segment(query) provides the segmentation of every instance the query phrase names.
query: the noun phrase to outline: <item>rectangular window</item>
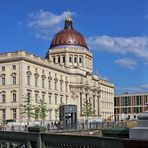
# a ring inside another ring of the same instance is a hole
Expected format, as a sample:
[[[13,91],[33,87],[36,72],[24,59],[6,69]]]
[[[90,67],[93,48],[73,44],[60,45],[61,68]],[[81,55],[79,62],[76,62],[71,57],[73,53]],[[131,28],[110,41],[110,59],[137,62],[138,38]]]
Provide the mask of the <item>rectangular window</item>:
[[[16,70],[16,65],[14,65],[12,66],[13,70]]]
[[[42,94],[42,97],[44,103],[45,101],[45,94]]]
[[[12,100],[14,102],[16,102],[16,93],[12,94],[12,96],[13,97]]]
[[[58,58],[58,63],[60,63],[60,55]]]
[[[35,97],[35,101],[37,104],[38,100],[38,94],[36,92]]]
[[[39,86],[38,85],[38,79],[39,78],[35,77],[35,87]]]
[[[51,80],[49,80],[49,89],[51,89]]]
[[[66,96],[66,106],[68,103],[68,98]]]
[[[13,76],[12,80],[13,78],[13,85],[16,85],[16,76]]]
[[[45,82],[43,78],[42,80],[42,88],[44,88],[44,82]]]
[[[49,94],[49,104],[52,104],[51,94],[50,96]]]
[[[60,91],[62,91],[62,86],[63,82],[61,80],[60,82]]]
[[[27,66],[27,70],[30,70],[30,66]]]
[[[37,73],[37,68],[35,68],[35,72]]]
[[[4,94],[2,94],[2,103],[5,103],[6,101],[6,95]]]
[[[63,56],[63,63],[65,63],[65,56]]]
[[[53,61],[55,64],[55,57],[53,57]]]
[[[55,81],[55,90],[57,90],[57,81]]]
[[[2,85],[5,85],[5,77],[2,77]]]
[[[6,120],[6,109],[2,109],[2,120]]]
[[[16,119],[16,109],[12,109],[13,115],[13,119],[17,120]]]
[[[55,95],[55,105],[57,105],[57,95]]]
[[[71,64],[72,60],[72,57],[69,57],[69,61]]]
[[[63,102],[63,96],[60,96],[60,103],[62,106]]]
[[[82,63],[82,57],[79,58],[79,63]]]
[[[66,82],[65,86],[65,90],[67,93],[68,89],[68,84]]]
[[[2,67],[2,71],[5,71],[5,67],[3,65]]]
[[[74,63],[77,63],[77,57],[74,57]]]
[[[27,79],[27,85],[30,85],[30,76],[28,74]]]

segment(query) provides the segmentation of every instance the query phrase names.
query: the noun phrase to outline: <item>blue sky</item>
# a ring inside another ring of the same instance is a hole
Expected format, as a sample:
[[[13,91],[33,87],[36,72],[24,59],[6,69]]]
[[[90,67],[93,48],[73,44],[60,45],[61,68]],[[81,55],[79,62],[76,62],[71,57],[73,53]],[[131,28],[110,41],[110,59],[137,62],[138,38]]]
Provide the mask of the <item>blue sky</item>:
[[[54,33],[63,28],[64,20],[67,10],[71,11],[74,24],[74,28],[82,33],[86,39],[94,58],[94,73],[98,72],[100,76],[115,83],[115,93],[132,92],[144,92],[148,91],[148,20],[148,0],[76,0],[72,1],[64,0],[14,0],[13,1],[7,0],[1,0],[0,7],[0,52],[8,52],[23,49],[30,53],[44,57],[47,51]]]

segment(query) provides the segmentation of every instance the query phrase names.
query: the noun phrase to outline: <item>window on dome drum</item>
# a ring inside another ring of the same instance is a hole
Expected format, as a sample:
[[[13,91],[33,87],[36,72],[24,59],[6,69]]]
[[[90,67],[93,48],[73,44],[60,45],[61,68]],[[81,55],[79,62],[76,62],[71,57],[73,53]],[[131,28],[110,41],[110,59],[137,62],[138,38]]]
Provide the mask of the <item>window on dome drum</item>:
[[[60,56],[58,56],[58,63],[60,63]]]
[[[63,56],[63,63],[65,63],[65,56]]]
[[[77,57],[74,57],[74,63],[77,63]]]
[[[69,61],[71,64],[72,60],[72,57],[69,57]]]
[[[4,94],[2,94],[2,103],[5,103],[6,101],[6,95]]]
[[[12,66],[13,70],[16,70],[16,65],[14,65]]]
[[[16,93],[13,93],[12,95],[13,99],[12,97],[12,102],[16,102]]]
[[[82,57],[79,58],[79,63],[82,63]]]
[[[5,71],[5,67],[3,65],[2,67],[2,71]]]
[[[14,109],[12,109],[13,119],[17,120],[16,119],[16,108]]]
[[[2,109],[2,120],[6,120],[6,109]]]
[[[55,59],[55,55],[53,58],[53,59],[54,64],[56,60]]]

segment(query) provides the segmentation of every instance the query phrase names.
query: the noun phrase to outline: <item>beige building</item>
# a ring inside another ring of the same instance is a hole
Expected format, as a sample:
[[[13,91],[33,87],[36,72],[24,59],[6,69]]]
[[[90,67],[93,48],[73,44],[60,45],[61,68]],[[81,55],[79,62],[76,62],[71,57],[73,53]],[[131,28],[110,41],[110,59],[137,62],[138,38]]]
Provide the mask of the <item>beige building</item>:
[[[45,59],[26,52],[22,50],[14,52],[6,53],[0,53],[0,117],[2,120],[15,119],[17,122],[24,121],[23,115],[19,113],[22,111],[22,105],[24,101],[24,95],[30,95],[32,99],[32,103],[35,104],[40,97],[48,104],[49,114],[45,120],[58,120],[58,109],[61,104],[73,104],[77,105],[77,112],[78,120],[84,120],[83,111],[83,103],[86,99],[92,102],[92,106],[95,110],[95,114],[90,118],[101,118],[105,119],[114,114],[114,85],[107,81],[102,79],[98,76],[93,73],[93,61],[92,54],[86,44],[85,40],[81,34],[77,31],[73,29],[72,20],[68,17],[65,21],[65,25],[64,29],[56,34],[51,42],[51,45],[47,53]]]

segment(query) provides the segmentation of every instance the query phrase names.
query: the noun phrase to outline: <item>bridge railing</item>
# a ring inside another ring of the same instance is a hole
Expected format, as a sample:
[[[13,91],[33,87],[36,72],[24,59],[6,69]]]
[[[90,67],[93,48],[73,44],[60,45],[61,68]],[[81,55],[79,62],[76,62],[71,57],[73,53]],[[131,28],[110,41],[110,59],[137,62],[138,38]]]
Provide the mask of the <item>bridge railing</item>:
[[[46,132],[42,133],[30,132],[22,132],[4,131],[0,131],[0,148],[132,148],[130,147],[139,148],[139,147],[142,148],[147,147],[148,143],[148,141],[140,140],[117,138],[98,137],[90,136],[83,136],[69,135],[55,134],[51,134]]]

